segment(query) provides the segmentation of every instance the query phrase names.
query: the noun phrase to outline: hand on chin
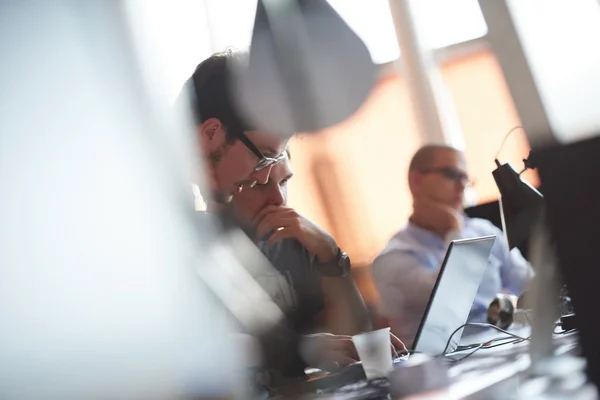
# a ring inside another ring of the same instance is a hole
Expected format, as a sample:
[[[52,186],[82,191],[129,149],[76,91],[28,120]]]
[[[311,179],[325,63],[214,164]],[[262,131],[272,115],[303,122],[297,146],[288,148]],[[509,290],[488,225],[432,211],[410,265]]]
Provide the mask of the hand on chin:
[[[415,201],[413,215],[411,219],[416,224],[432,231],[443,237],[449,232],[462,229],[463,221],[462,212],[444,202],[428,197],[423,197]]]

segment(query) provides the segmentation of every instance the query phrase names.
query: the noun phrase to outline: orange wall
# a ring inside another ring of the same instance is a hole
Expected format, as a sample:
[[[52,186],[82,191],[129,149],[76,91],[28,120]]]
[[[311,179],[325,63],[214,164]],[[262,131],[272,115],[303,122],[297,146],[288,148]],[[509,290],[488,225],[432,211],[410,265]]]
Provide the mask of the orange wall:
[[[343,123],[325,131],[313,140],[313,147],[303,145],[308,137],[295,140],[291,145],[293,163],[297,174],[291,182],[290,204],[320,224],[324,224],[356,263],[367,263],[383,245],[392,232],[398,229],[408,216],[411,204],[404,178],[407,171],[407,161],[419,145],[406,88],[401,78],[393,77],[381,81],[374,89],[369,99],[355,115]],[[334,206],[327,211],[328,218],[322,219],[323,209],[315,203],[321,201],[314,194],[298,195],[309,182],[317,179],[309,173],[311,162],[304,163],[305,154],[312,151],[316,153],[306,158],[312,160],[316,158],[329,165],[328,171],[314,171],[330,177],[335,176],[336,182],[332,182],[318,195],[331,199]],[[306,172],[300,176],[299,170]]]
[[[506,133],[514,127],[520,124],[515,108],[507,88],[499,65],[491,52],[485,51],[444,65],[443,74],[446,84],[452,94],[465,139],[467,160],[470,174],[475,181],[475,188],[480,201],[484,202],[497,199],[498,192],[491,173],[495,169],[494,158]],[[510,161],[515,168],[520,170],[523,166],[522,159],[528,155],[529,147],[523,131],[519,130],[512,133],[499,155],[500,162]],[[533,184],[537,184],[538,180],[536,174],[526,173],[523,177]]]
[[[351,257],[355,265],[367,265],[385,245],[390,236],[404,225],[411,211],[411,200],[406,181],[407,165],[412,154],[420,145],[406,85],[402,76],[394,75],[379,82],[362,108],[348,120],[317,135],[304,135],[291,142],[292,160],[296,174],[290,184],[290,204],[332,233],[340,245]],[[498,195],[491,173],[494,168],[494,156],[506,132],[520,123],[496,59],[491,52],[482,51],[442,65],[443,77],[453,98],[465,139],[469,172],[476,181],[475,188],[480,202],[495,199]],[[522,131],[517,131],[508,140],[500,156],[500,160],[510,160],[517,169],[523,165],[520,160],[528,154],[528,146]],[[375,296],[366,281],[363,286],[365,297]],[[536,175],[525,175],[531,183],[537,184]]]

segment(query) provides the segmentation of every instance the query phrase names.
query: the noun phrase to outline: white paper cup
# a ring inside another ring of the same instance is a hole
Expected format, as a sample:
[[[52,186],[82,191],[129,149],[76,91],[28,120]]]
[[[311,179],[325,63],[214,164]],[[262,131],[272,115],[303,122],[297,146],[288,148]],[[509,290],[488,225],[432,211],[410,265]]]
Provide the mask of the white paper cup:
[[[387,377],[393,369],[391,351],[390,328],[385,328],[373,331],[352,336],[352,339],[362,363],[365,374],[368,380],[383,377]]]

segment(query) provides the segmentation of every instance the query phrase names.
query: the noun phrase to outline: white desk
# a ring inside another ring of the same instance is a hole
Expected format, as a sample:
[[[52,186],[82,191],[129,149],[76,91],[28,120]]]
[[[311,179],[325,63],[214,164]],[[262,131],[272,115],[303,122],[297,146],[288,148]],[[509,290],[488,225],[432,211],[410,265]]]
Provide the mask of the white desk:
[[[591,385],[584,385],[583,381],[575,381],[583,379],[582,373],[568,372],[574,389],[578,382],[577,390],[573,389],[567,397],[553,389],[551,377],[531,377],[528,371],[531,365],[529,354],[529,342],[525,341],[517,344],[508,344],[489,349],[480,349],[463,361],[449,367],[448,373],[451,384],[443,390],[415,395],[405,398],[413,400],[446,399],[497,399],[526,398],[547,399],[554,398],[597,399],[596,389]],[[574,357],[579,349],[576,333],[560,335],[555,335],[555,360],[557,366],[579,365],[582,359]],[[476,344],[506,335],[500,332],[491,330],[478,333],[461,339],[461,345]],[[530,333],[530,327],[517,327],[508,331],[519,336],[528,337]],[[472,349],[454,353],[457,357],[471,353]],[[534,397],[529,393],[538,390]],[[539,381],[546,378],[546,382]]]

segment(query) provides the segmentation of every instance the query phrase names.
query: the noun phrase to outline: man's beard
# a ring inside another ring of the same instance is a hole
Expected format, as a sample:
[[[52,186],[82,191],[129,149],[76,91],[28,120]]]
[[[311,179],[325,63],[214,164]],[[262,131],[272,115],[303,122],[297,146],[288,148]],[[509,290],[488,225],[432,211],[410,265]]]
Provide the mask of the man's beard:
[[[213,189],[212,193],[212,197],[211,197],[214,203],[216,203],[221,206],[225,206],[229,204],[230,204],[232,196],[233,195],[229,194],[226,195],[222,192]]]
[[[235,221],[235,223],[252,241],[256,241],[257,227],[240,217],[235,213],[234,206],[232,202],[225,205],[222,209],[222,213],[225,217],[231,221]]]
[[[217,173],[218,167],[221,162],[223,157],[227,151],[228,143],[225,143],[209,154],[210,167],[211,179],[212,184],[210,188],[210,197],[213,202],[218,204],[222,206],[229,204],[231,200],[232,195],[223,191],[219,186],[217,177]]]

